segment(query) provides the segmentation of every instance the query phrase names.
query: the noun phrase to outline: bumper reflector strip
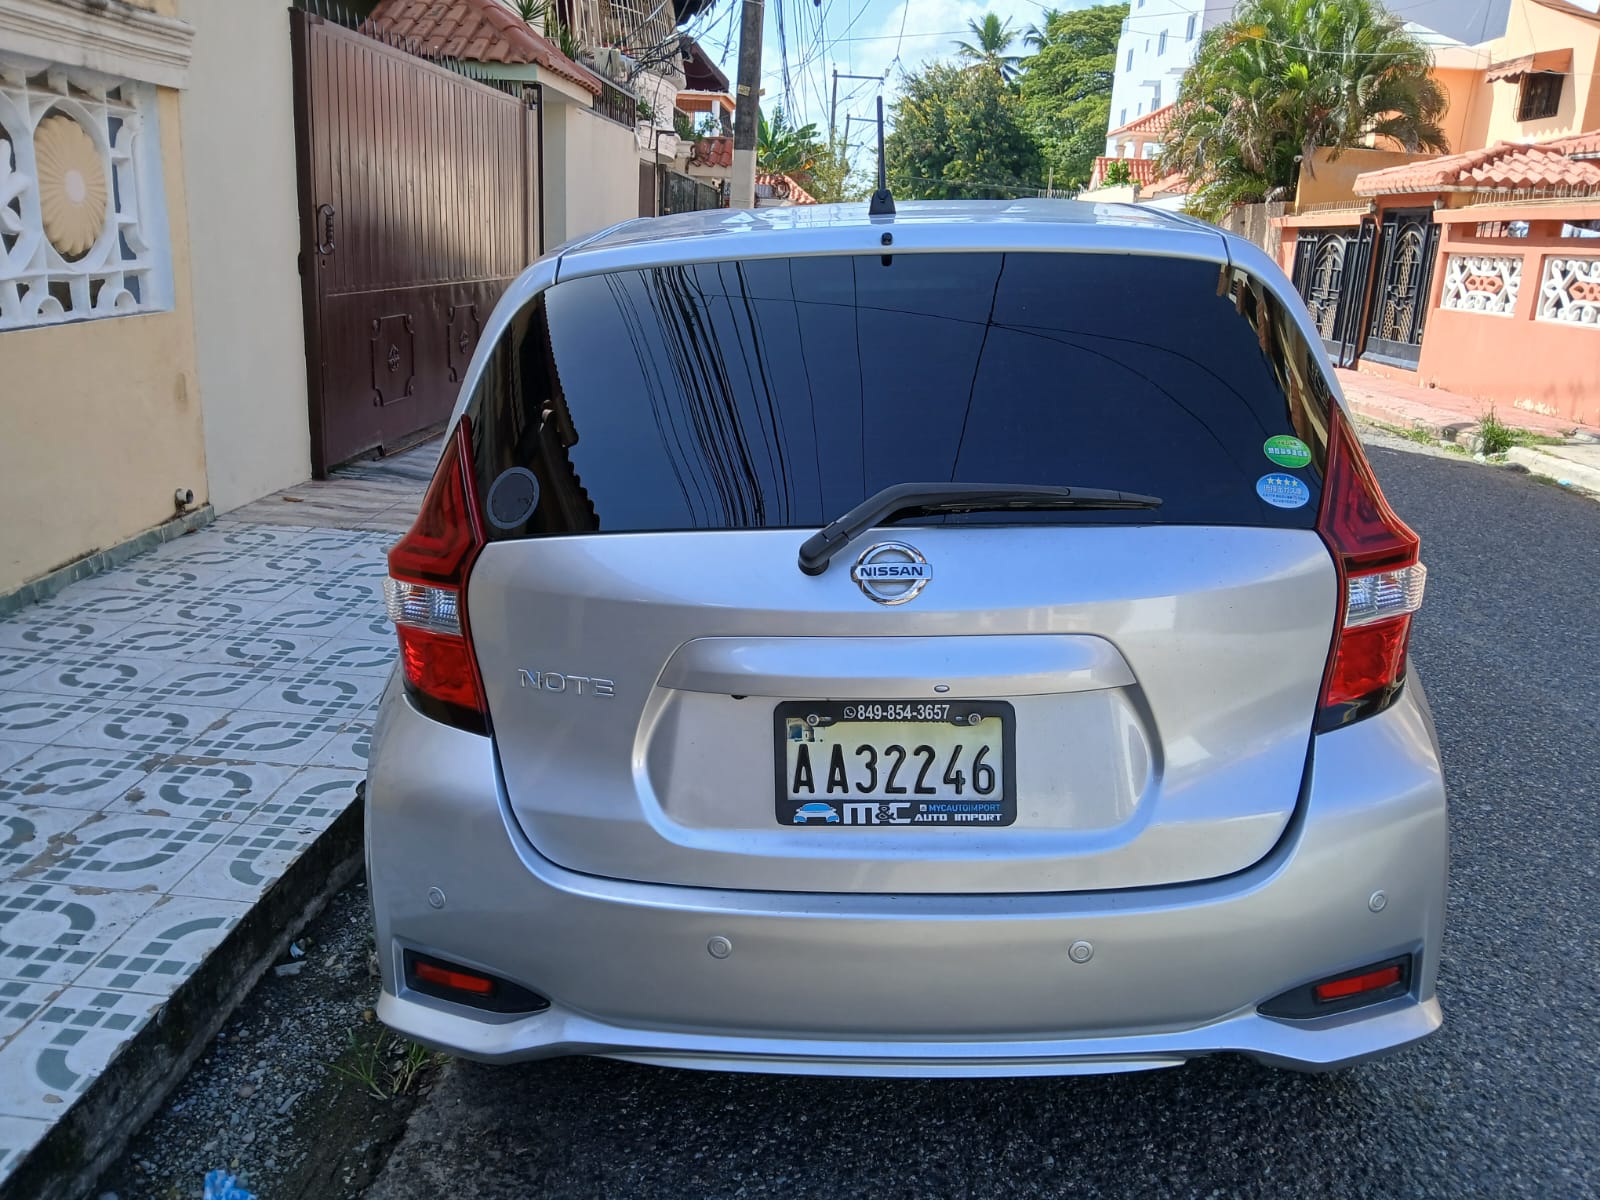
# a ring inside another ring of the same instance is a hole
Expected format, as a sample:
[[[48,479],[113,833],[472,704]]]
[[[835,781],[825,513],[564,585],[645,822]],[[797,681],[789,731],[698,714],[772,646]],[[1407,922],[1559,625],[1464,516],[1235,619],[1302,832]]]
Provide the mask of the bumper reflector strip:
[[[476,995],[487,996],[494,990],[494,982],[487,978],[457,970],[448,969],[425,960],[418,959],[412,965],[417,979],[447,989],[466,992]]]
[[[1318,1002],[1328,1002],[1382,989],[1401,982],[1401,965],[1393,964],[1374,971],[1317,984],[1314,990]]]

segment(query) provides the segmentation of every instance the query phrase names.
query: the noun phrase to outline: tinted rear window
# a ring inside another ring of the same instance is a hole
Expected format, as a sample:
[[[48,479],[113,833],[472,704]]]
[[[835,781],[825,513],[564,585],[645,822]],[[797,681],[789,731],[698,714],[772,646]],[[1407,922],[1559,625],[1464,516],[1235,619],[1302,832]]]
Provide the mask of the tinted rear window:
[[[495,350],[468,410],[491,538],[593,532],[821,526],[884,487],[899,483],[947,481],[1076,485],[1155,494],[1166,504],[1150,511],[975,514],[930,519],[950,522],[1165,523],[1309,527],[1315,522],[1324,455],[1328,390],[1306,346],[1278,301],[1246,276],[1195,260],[1091,254],[978,253],[819,257],[709,263],[606,274],[560,282],[521,311]],[[1311,451],[1308,466],[1268,458],[1264,443],[1278,435],[1301,439]],[[1257,488],[1266,476],[1290,476],[1262,489],[1295,508],[1268,504]]]

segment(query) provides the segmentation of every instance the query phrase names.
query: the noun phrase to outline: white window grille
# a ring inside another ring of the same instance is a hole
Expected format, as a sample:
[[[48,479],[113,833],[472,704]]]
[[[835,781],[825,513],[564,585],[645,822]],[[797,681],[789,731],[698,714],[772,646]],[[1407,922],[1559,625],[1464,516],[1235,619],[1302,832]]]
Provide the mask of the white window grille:
[[[1523,263],[1521,256],[1484,256],[1451,254],[1447,261],[1441,308],[1505,316],[1514,316],[1519,293]]]
[[[72,68],[0,56],[0,330],[163,310],[171,306],[171,274],[160,172],[160,149],[153,87]]]
[[[1600,328],[1600,257],[1550,257],[1545,260],[1537,317],[1542,320]]]
[[[600,29],[606,44],[615,46],[632,57],[650,56],[652,51],[660,51],[674,36],[674,8],[669,0],[600,0],[597,6]]]

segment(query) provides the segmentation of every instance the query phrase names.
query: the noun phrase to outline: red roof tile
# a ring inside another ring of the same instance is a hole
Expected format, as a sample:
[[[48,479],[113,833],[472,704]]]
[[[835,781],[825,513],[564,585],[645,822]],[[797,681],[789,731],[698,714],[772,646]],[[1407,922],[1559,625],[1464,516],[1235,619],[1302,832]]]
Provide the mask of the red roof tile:
[[[733,149],[731,136],[702,137],[693,143],[690,159],[691,164],[708,167],[731,167]]]
[[[1110,131],[1107,136],[1112,139],[1121,136],[1140,136],[1157,139],[1165,135],[1170,128],[1176,113],[1176,103],[1171,103]]]
[[[1091,178],[1091,187],[1097,187],[1103,184],[1107,170],[1111,164],[1120,162],[1126,164],[1130,172],[1131,182],[1146,186],[1161,178],[1157,160],[1140,158],[1121,158],[1103,156],[1096,158]]]
[[[1554,139],[1539,144],[1558,151],[1571,157],[1582,159],[1600,157],[1600,129],[1588,132]]]
[[[600,80],[594,73],[564,55],[552,41],[533,30],[498,0],[380,0],[367,21],[382,30],[412,40],[424,54],[457,58],[471,62],[538,65],[598,96],[601,90]]]
[[[1600,130],[1531,145],[1502,142],[1486,148],[1455,155],[1437,157],[1361,174],[1354,181],[1353,192],[1363,196],[1448,189],[1511,190],[1555,188],[1600,189],[1600,164],[1577,158],[1600,151]]]
[[[785,174],[758,171],[756,177],[758,187],[765,186],[771,188],[773,197],[788,200],[797,205],[814,205],[819,202],[791,177]]]

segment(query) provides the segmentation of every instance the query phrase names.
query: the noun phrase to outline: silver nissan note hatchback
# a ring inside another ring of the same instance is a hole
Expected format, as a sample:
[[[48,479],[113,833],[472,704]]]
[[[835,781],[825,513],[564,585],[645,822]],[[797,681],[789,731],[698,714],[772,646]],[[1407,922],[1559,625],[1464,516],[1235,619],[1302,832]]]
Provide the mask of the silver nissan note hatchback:
[[[588,1053],[676,1066],[865,1075],[1042,1074],[1153,1068],[1225,1051],[1300,1070],[1342,1066],[1425,1037],[1441,1023],[1435,992],[1446,892],[1447,814],[1436,737],[1406,646],[1425,583],[1417,538],[1386,504],[1340,398],[1316,329],[1279,268],[1257,248],[1199,223],[1125,205],[906,202],[889,218],[858,205],[692,214],[628,223],[552,253],[512,285],[487,324],[415,526],[390,552],[387,600],[402,654],[371,745],[367,841],[386,1023],[417,1040],[483,1061]]]

